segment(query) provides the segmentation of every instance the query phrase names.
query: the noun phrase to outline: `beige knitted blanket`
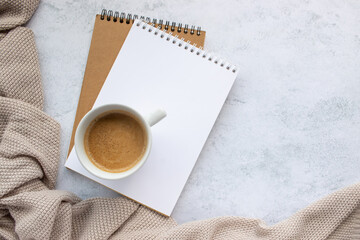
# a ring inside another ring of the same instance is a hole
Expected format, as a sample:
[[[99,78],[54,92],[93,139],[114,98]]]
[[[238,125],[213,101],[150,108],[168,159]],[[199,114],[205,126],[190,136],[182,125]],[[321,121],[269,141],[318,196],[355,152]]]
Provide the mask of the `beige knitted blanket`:
[[[288,219],[270,227],[260,220],[237,217],[224,217],[188,223],[177,226],[173,219],[164,217],[132,201],[123,198],[113,199],[96,198],[82,201],[72,193],[54,190],[59,157],[59,124],[43,112],[43,98],[39,65],[33,34],[31,30],[20,26],[28,21],[37,7],[39,0],[0,0],[0,239],[260,239],[360,239],[360,183],[339,191],[297,213]]]

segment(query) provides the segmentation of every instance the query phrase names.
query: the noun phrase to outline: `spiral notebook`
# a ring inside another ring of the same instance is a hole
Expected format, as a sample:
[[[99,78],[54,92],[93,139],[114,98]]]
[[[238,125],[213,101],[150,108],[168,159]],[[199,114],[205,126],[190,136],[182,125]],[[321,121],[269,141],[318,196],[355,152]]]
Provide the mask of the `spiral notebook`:
[[[118,180],[106,180],[98,178],[86,171],[78,160],[74,148],[71,152],[65,166],[101,184],[165,215],[170,215],[192,170],[232,86],[237,74],[236,67],[213,54],[202,50],[186,42],[138,20],[135,20],[93,107],[109,103],[120,103],[131,106],[144,115],[153,110],[160,107],[167,111],[167,116],[160,122],[152,127],[153,142],[151,152],[148,159],[142,167],[132,175],[126,178]]]
[[[136,15],[121,13],[103,9],[101,15],[96,16],[92,38],[80,96],[79,100],[69,147],[69,154],[74,144],[74,137],[77,126],[82,118],[92,107],[108,74],[125,39],[134,21],[138,16]],[[161,29],[172,33],[200,47],[204,47],[205,33],[200,27],[191,26],[184,24],[154,19],[146,18],[141,15],[140,19],[143,19],[149,23],[161,28]]]

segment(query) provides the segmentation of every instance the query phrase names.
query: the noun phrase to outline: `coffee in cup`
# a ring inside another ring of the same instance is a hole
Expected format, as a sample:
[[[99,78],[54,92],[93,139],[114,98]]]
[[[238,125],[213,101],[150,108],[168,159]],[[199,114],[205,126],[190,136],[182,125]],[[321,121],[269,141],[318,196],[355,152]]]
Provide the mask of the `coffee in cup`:
[[[119,110],[112,110],[104,113],[95,118],[89,125],[86,130],[84,138],[84,145],[86,153],[93,164],[104,171],[116,173],[127,171],[136,165],[142,158],[145,152],[147,144],[147,136],[145,128],[140,121],[133,115],[127,112]]]
[[[166,116],[166,112],[160,109],[150,112],[144,116],[134,109],[129,106],[115,103],[116,104],[106,104],[95,108],[88,112],[81,120],[77,127],[75,135],[75,148],[78,159],[85,169],[97,177],[110,180],[125,178],[133,174],[143,166],[149,155],[152,143],[151,127]]]

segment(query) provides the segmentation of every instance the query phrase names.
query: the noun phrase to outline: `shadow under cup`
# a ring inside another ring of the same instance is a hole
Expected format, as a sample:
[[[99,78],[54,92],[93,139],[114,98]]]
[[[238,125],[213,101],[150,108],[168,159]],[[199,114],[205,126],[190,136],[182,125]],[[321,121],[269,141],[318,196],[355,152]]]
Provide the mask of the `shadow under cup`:
[[[138,170],[145,162],[150,152],[152,141],[151,131],[149,123],[145,120],[143,116],[133,109],[127,106],[119,104],[108,104],[96,108],[87,113],[80,122],[77,128],[75,135],[75,147],[76,153],[80,162],[84,167],[89,172],[97,177],[104,179],[111,179],[109,180],[120,179],[126,177],[132,174]],[[144,132],[146,136],[146,145],[145,150],[140,160],[131,168],[125,171],[121,172],[111,172],[105,171],[97,167],[89,158],[86,152],[84,142],[85,134],[87,129],[92,122],[98,117],[107,112],[111,112],[112,111],[117,112],[115,111],[123,112],[135,118],[142,126]]]

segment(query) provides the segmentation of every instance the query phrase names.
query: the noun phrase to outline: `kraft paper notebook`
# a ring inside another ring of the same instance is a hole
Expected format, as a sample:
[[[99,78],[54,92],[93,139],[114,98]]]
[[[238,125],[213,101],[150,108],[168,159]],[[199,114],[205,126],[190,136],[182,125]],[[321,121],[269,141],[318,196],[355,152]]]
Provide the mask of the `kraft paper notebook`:
[[[122,13],[119,15],[118,11],[113,14],[112,10],[107,11],[104,9],[101,14],[96,16],[92,38],[85,71],[84,78],[73,127],[69,148],[69,154],[73,146],[74,142],[73,143],[76,128],[82,118],[92,107],[120,49],[134,21],[139,16]],[[160,20],[140,17],[150,23],[161,27],[161,29],[173,33],[173,34],[185,39],[185,41],[190,41],[197,46],[203,47],[205,39],[205,32],[200,30],[200,27],[191,26],[184,24]]]
[[[231,88],[237,75],[237,70],[234,66],[213,54],[202,50],[186,42],[149,25],[143,21],[135,20],[124,43],[96,100],[94,107],[109,103],[121,103],[132,107],[144,115],[159,107],[166,110],[167,116],[160,122],[152,127],[152,148],[148,159],[138,171],[126,178],[118,180],[106,180],[98,178],[87,172],[78,160],[75,149],[72,149],[65,166],[105,186],[153,209],[166,215],[170,215],[204,145]]]

